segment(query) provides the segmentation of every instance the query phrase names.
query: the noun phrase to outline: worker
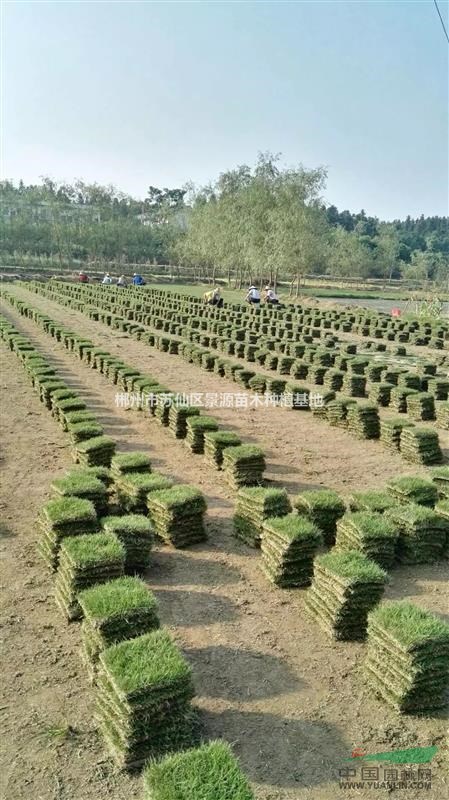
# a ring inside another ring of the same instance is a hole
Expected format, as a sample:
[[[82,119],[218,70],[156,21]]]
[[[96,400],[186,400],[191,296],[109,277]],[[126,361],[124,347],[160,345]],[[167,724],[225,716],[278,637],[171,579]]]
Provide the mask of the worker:
[[[132,281],[133,285],[137,286],[141,286],[145,285],[145,282],[143,278],[140,274],[134,272]]]
[[[274,291],[270,286],[271,285],[267,285],[264,289],[264,301],[268,304],[270,304],[275,305],[279,303],[278,297]]]
[[[248,292],[245,299],[247,303],[259,305],[260,303],[260,293],[258,289],[253,285],[252,284],[249,288]]]
[[[78,277],[79,282],[84,283],[88,283],[89,279],[87,274],[83,271],[80,271]]]
[[[126,275],[121,275],[118,280],[117,282],[117,286],[124,287],[128,286],[127,285],[127,280],[125,276]]]
[[[112,279],[109,273],[106,273],[103,278],[102,283],[104,285],[111,285],[112,283]]]

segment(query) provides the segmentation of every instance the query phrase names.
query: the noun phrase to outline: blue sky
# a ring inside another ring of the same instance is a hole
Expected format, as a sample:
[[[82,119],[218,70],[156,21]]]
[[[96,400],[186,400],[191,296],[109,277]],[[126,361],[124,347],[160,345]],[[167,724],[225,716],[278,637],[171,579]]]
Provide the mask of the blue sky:
[[[448,213],[448,47],[432,1],[406,2],[198,2],[15,2],[3,3],[3,177],[35,183],[41,175],[70,180],[76,177],[115,185],[138,196],[144,196],[149,184],[176,187],[190,180],[201,185],[234,165],[254,162],[258,151],[282,152],[285,164],[326,165],[329,171],[326,199],[342,208],[361,209],[384,218]],[[439,0],[442,15],[448,21],[448,2]]]

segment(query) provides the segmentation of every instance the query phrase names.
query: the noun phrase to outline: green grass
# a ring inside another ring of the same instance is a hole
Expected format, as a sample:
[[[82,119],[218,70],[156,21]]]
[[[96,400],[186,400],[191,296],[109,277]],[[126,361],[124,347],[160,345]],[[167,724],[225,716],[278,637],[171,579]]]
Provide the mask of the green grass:
[[[119,692],[129,696],[147,691],[154,691],[173,688],[180,684],[184,686],[191,682],[191,668],[166,630],[157,630],[137,638],[114,645],[103,652],[100,659],[107,672],[111,675],[113,681]]]
[[[350,506],[352,511],[368,511],[378,513],[382,513],[387,509],[396,506],[398,502],[385,491],[377,490],[370,490],[366,492],[358,492],[353,494],[350,499]]]
[[[123,545],[116,536],[110,533],[97,533],[71,537],[66,537],[61,545],[60,560],[66,552],[72,562],[79,567],[85,567],[91,564],[96,564],[102,562],[108,562],[117,561],[125,558],[125,551]]]
[[[233,446],[225,449],[225,461],[232,461],[235,463],[244,462],[248,460],[259,459],[264,459],[264,453],[262,449],[255,445],[247,445]]]
[[[383,515],[379,513],[361,511],[348,514],[347,517],[342,517],[342,525],[347,520],[352,523],[362,538],[396,538],[396,533],[394,524]]]
[[[96,514],[94,506],[91,501],[75,497],[63,497],[46,502],[44,508],[44,512],[52,525],[66,525],[72,522],[94,522],[96,519]]]
[[[155,597],[140,578],[124,576],[89,588],[79,593],[78,599],[85,615],[90,620],[102,620],[117,616],[122,616],[138,609],[157,611],[158,605]]]
[[[395,496],[399,495],[405,498],[419,502],[425,501],[428,504],[433,504],[437,501],[438,495],[438,491],[436,486],[432,480],[416,476],[404,476],[388,481],[387,490],[392,492]]]
[[[211,741],[197,748],[169,755],[159,761],[154,760],[149,763],[144,772],[145,800],[255,800],[250,786],[228,744],[221,741]]]
[[[216,431],[218,424],[216,419],[212,417],[206,416],[192,416],[187,418],[187,428],[193,431],[199,430],[202,431]]]
[[[94,451],[106,449],[111,449],[115,448],[115,441],[111,438],[107,436],[98,436],[91,438],[77,444],[77,449],[79,452],[86,453],[94,452]]]
[[[65,414],[65,418],[67,426],[79,424],[79,423],[96,422],[96,418],[94,414],[87,410],[78,410],[80,411],[73,410],[75,411],[70,411]]]
[[[388,632],[392,636],[403,646],[410,649],[430,641],[449,642],[449,625],[433,614],[407,601],[391,601],[381,604],[369,614],[369,620]]]
[[[195,508],[199,513],[206,510],[206,502],[201,491],[195,487],[188,485],[178,485],[169,489],[152,492],[147,502],[163,506],[169,510],[175,510],[182,507],[186,504],[191,504],[195,503]]]
[[[83,470],[78,471],[74,470],[65,477],[53,480],[51,488],[64,496],[88,494],[92,494],[105,495],[106,491],[104,484],[101,480],[93,475],[87,473]]]
[[[399,525],[404,524],[411,526],[432,526],[439,520],[433,509],[416,503],[408,503],[388,510],[386,513],[391,520]]]
[[[271,517],[265,520],[264,525],[264,530],[271,531],[278,533],[282,538],[291,542],[295,540],[313,540],[318,545],[321,541],[322,537],[319,528],[307,518],[294,513],[280,517]]]
[[[149,492],[153,492],[157,490],[167,489],[171,487],[172,483],[171,479],[159,473],[155,472],[153,473],[126,473],[118,479],[118,485],[125,494],[127,490],[131,490],[136,493],[140,493],[144,491]]]
[[[224,431],[209,431],[205,436],[205,440],[211,442],[216,443],[220,445],[232,446],[236,446],[240,445],[241,441],[238,435],[232,432]]]
[[[295,499],[294,506],[303,511],[305,507],[311,511],[328,512],[343,514],[345,510],[345,504],[339,495],[332,490],[322,489],[324,490],[311,490],[303,492]]]
[[[114,456],[111,462],[111,469],[116,472],[125,473],[128,471],[139,470],[144,470],[151,471],[151,462],[150,458],[147,454],[140,452],[131,452],[129,453],[121,453]]]
[[[324,568],[335,574],[343,579],[360,583],[387,583],[387,573],[382,569],[373,561],[367,558],[357,551],[348,551],[341,553],[336,553],[330,552],[317,558],[316,561]]]
[[[137,514],[129,514],[131,515],[117,516],[108,516],[101,519],[100,523],[103,528],[109,532],[114,533],[128,533],[131,535],[149,536],[153,530],[149,519],[143,515]]]
[[[73,441],[77,443],[97,436],[102,436],[104,432],[102,426],[93,421],[83,421],[74,424],[72,423],[67,423],[68,431]]]

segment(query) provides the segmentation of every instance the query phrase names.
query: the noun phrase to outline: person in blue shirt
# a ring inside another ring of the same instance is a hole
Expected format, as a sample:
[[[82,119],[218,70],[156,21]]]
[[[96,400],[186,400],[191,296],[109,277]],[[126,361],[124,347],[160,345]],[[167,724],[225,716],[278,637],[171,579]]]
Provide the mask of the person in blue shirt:
[[[145,282],[143,278],[140,274],[136,273],[134,273],[132,283],[136,286],[140,286],[145,285]]]

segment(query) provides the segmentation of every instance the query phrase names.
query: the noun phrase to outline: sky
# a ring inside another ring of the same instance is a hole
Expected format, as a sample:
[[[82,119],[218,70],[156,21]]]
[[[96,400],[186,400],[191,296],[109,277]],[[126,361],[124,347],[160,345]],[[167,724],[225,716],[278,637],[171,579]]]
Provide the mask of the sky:
[[[36,183],[43,174],[58,180],[80,179],[114,186],[142,198],[150,185],[174,188],[192,180],[198,186],[213,180],[223,171],[244,163],[254,164],[259,151],[281,152],[284,165],[326,166],[329,171],[325,199],[342,209],[361,210],[384,219],[448,213],[448,46],[433,1],[281,2],[66,2],[2,1],[2,178]],[[439,0],[440,10],[448,28],[449,2]]]

